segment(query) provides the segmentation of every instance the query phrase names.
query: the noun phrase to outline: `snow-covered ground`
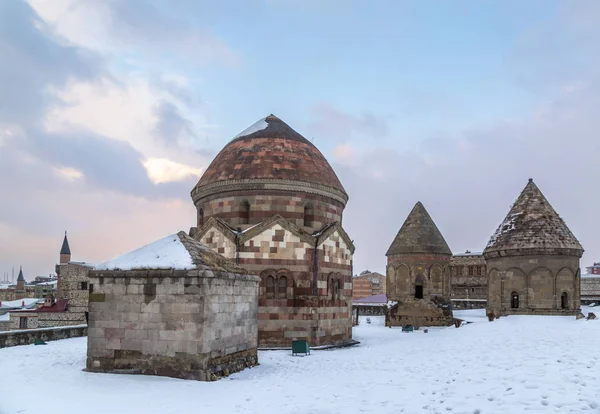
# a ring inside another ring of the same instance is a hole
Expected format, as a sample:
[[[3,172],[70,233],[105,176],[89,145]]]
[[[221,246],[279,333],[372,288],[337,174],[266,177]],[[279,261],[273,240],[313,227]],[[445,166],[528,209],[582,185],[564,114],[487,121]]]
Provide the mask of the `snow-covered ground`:
[[[260,351],[260,366],[213,383],[206,383],[147,376],[119,375],[82,372],[85,363],[86,337],[52,342],[45,346],[24,346],[0,349],[0,376],[10,381],[0,387],[0,414],[33,413],[103,413],[221,413],[301,414],[368,413],[420,413],[509,414],[534,412],[545,413],[600,413],[600,352],[600,321],[577,320],[573,317],[511,316],[488,323],[482,310],[457,311],[455,316],[474,322],[460,328],[431,328],[426,335],[422,330],[409,333],[383,327],[382,317],[372,317],[369,325],[364,316],[353,334],[362,344],[350,348],[314,352],[308,357],[293,357],[286,351]],[[600,315],[600,308],[589,308],[583,312],[595,311]]]

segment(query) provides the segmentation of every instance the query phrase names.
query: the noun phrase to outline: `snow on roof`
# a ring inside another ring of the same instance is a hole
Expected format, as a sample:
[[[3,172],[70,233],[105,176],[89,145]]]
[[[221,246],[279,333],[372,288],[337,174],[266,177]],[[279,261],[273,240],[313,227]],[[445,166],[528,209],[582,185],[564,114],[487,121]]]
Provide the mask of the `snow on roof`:
[[[269,125],[266,121],[266,117],[259,120],[238,134],[232,139],[234,139],[245,136],[250,135],[256,132],[266,129]]]
[[[598,274],[584,273],[586,274],[581,274],[581,278],[596,278],[600,279],[600,275]]]
[[[52,280],[54,281],[42,282],[39,283],[35,286],[44,286],[57,285],[58,281],[56,280]]]
[[[484,253],[483,252],[475,251],[476,252],[467,251],[463,253],[456,253],[452,255],[456,257],[469,256],[480,256]]]
[[[182,270],[195,268],[190,254],[181,241],[177,234],[172,234],[147,245],[96,266],[96,270],[121,270],[144,269],[175,269]]]
[[[1,301],[0,309],[11,308],[11,309],[18,308],[22,308],[23,304],[25,305],[25,308],[33,308],[39,303],[44,302],[44,299],[38,298],[26,298],[22,299],[9,301]]]
[[[10,314],[8,311],[6,314],[2,315],[0,315],[0,322],[10,321]]]

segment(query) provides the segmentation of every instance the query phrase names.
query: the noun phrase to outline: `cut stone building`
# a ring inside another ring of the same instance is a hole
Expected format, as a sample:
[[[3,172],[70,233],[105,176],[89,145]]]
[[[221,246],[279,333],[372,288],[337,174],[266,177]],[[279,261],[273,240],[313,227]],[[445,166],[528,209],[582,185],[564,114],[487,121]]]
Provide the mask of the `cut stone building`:
[[[485,308],[487,299],[487,279],[486,262],[481,252],[472,252],[467,250],[466,253],[454,254],[451,260],[451,274],[452,300],[453,308]]]
[[[188,236],[182,231],[97,266],[90,274],[90,281],[94,287],[90,297],[88,336],[87,370],[98,372],[128,372],[209,381],[257,364],[258,306],[258,293],[259,277],[245,274],[243,270]]]
[[[581,305],[589,305],[593,303],[600,304],[600,274],[589,273],[581,275],[581,285],[580,289],[581,293]]]
[[[191,194],[197,213],[197,226],[190,229],[190,233],[195,239],[261,277],[259,300],[259,347],[289,347],[293,339],[305,339],[312,346],[331,345],[347,343],[352,340],[352,260],[354,245],[342,226],[343,211],[348,200],[348,195],[327,160],[313,144],[274,115],[269,115],[236,136],[219,153],[206,170]]]
[[[421,202],[418,202],[412,210],[386,253],[387,259],[386,279],[387,297],[390,302],[386,316],[386,326],[400,326],[410,324],[417,326],[441,326],[450,325],[453,321],[451,302],[451,287],[450,264],[452,253],[439,230]]]
[[[544,196],[531,178],[528,183],[490,240],[484,252],[488,270],[488,293],[487,314],[561,314],[576,315],[580,310],[580,259],[584,251],[580,243]]]

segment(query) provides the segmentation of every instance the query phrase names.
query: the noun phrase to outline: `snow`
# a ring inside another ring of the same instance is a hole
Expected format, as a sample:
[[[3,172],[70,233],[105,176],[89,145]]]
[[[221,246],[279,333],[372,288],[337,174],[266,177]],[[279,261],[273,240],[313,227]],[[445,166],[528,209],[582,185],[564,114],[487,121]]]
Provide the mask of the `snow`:
[[[390,299],[387,303],[387,308],[390,309],[398,304],[398,302],[396,301],[391,301]]]
[[[600,409],[600,394],[597,387],[600,362],[597,345],[600,341],[600,321],[577,320],[573,317],[543,316],[511,316],[488,322],[483,310],[456,311],[456,316],[472,323],[458,328],[430,328],[426,335],[422,329],[411,333],[383,327],[383,317],[371,316],[369,325],[363,316],[360,325],[354,328],[353,335],[362,344],[348,348],[314,352],[307,357],[292,357],[289,351],[259,351],[260,365],[216,382],[207,383],[158,377],[93,373],[84,372],[86,353],[86,337],[50,342],[45,346],[31,345],[0,349],[0,370],[4,378],[18,379],[18,386],[4,387],[0,393],[0,414],[32,413],[61,414],[80,413],[83,408],[86,414],[127,413],[204,413],[319,414],[390,413],[513,414],[534,412],[541,413],[597,413]],[[53,403],[48,404],[48,393],[34,390],[47,390],[50,380]]]
[[[581,274],[581,278],[600,278],[600,275],[598,274],[584,273],[586,274]]]
[[[506,234],[516,229],[515,223],[519,216],[523,214],[522,212],[516,212],[508,215],[502,224],[498,228],[489,241],[488,246],[493,245],[498,239],[501,235]]]
[[[250,135],[256,132],[261,131],[267,128],[269,124],[266,122],[266,118],[262,118],[235,136],[234,139],[245,136]]]
[[[24,302],[25,308],[30,308],[34,307],[38,303],[43,303],[45,299],[35,298],[25,298],[17,300],[9,301],[1,301],[0,309],[7,308],[21,308]]]
[[[58,281],[56,280],[53,281],[45,282],[38,283],[37,286],[53,286],[57,285]]]
[[[186,248],[181,242],[177,234],[173,234],[145,246],[96,266],[96,270],[121,270],[144,269],[175,269],[182,270],[195,268],[190,255]]]
[[[6,314],[2,315],[0,315],[0,322],[3,322],[10,321],[10,314],[8,311]]]

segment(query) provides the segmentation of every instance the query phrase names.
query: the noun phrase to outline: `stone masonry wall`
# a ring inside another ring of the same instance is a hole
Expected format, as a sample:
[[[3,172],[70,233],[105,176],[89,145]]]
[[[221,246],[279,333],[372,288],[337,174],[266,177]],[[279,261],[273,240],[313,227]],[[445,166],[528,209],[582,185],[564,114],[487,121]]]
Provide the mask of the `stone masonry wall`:
[[[581,277],[581,300],[582,304],[588,304],[600,301],[600,274],[596,277]]]
[[[220,230],[213,227],[208,230],[198,241],[203,244],[218,253],[229,259],[235,258],[236,251],[236,247],[235,243],[225,236]]]
[[[255,276],[197,270],[186,271],[166,270],[138,270],[129,272],[111,271],[95,271],[91,273],[91,281],[94,285],[94,293],[90,294],[89,334],[87,367],[90,371],[113,372],[130,372],[202,380],[212,380],[257,364],[258,296],[259,278]]]
[[[57,265],[57,271],[59,278],[57,295],[57,299],[68,299],[68,307],[67,312],[73,316],[68,317],[74,322],[79,323],[86,323],[85,314],[88,310],[88,302],[89,292],[91,288],[88,274],[91,269],[91,267],[72,262],[70,263]]]
[[[213,216],[223,219],[235,228],[238,226],[245,227],[256,224],[277,214],[293,222],[300,228],[316,230],[320,228],[328,222],[341,221],[344,206],[340,203],[329,198],[312,194],[304,194],[300,195],[296,192],[284,192],[248,191],[229,193],[223,193],[202,199],[197,205],[198,209],[202,208],[204,221]],[[309,202],[313,208],[313,222],[309,228],[304,227],[304,207]],[[249,203],[250,209],[248,224],[244,224],[240,219],[241,204],[245,201]],[[202,224],[198,222],[198,228]]]
[[[84,324],[77,326],[45,328],[0,332],[0,348],[22,345],[26,345],[33,344],[36,339],[40,339],[44,341],[51,341],[76,337],[82,337],[87,335],[87,328]]]
[[[487,258],[488,276],[488,292],[487,307],[488,313],[493,312],[512,314],[577,314],[580,308],[580,291],[579,258],[574,256],[548,255],[530,256],[511,256],[491,258]],[[564,292],[567,296],[568,304],[566,309],[562,309],[561,296]],[[518,307],[512,308],[512,301],[513,291],[518,297]]]

